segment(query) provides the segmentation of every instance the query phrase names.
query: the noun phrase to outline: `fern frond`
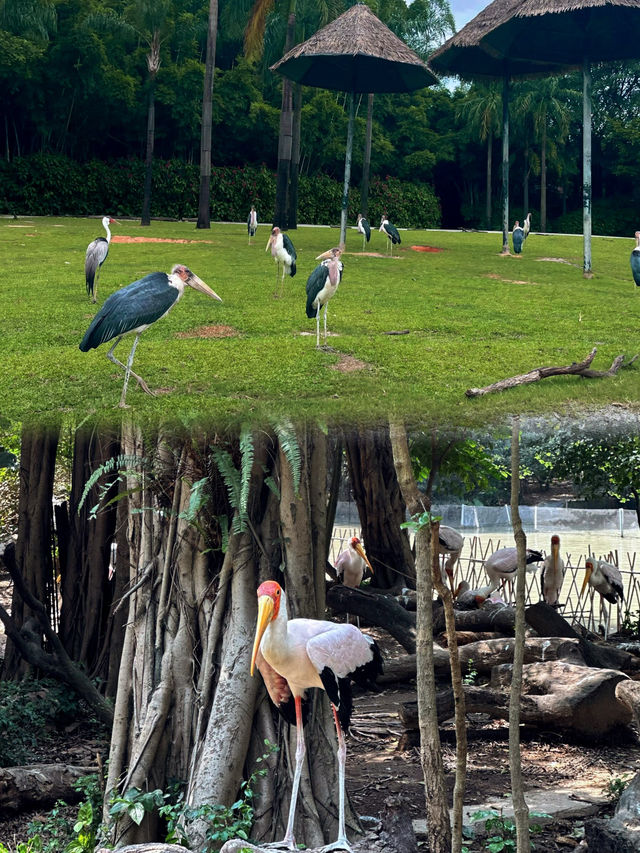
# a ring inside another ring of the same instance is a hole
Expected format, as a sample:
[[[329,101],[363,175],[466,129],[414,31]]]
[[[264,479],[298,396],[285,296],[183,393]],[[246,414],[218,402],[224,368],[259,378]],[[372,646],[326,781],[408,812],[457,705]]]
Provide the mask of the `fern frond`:
[[[212,452],[216,465],[227,489],[230,504],[234,510],[239,511],[241,497],[241,488],[240,473],[236,468],[233,462],[231,455],[227,450],[213,446]]]
[[[205,477],[192,484],[190,492],[189,506],[186,510],[180,513],[178,517],[185,520],[191,524],[195,522],[199,512],[204,505],[209,501],[209,494],[205,492],[206,487],[208,483],[208,477]]]
[[[78,506],[79,513],[90,491],[104,474],[117,472],[118,478],[131,472],[135,468],[140,469],[134,473],[140,473],[145,470],[149,461],[147,457],[141,457],[136,455],[124,454],[119,454],[118,456],[112,457],[96,468],[92,473],[86,482]],[[108,489],[114,484],[110,483]]]
[[[243,520],[247,517],[251,474],[254,458],[254,442],[252,430],[246,425],[242,426],[240,438],[241,464],[240,481],[240,498],[239,513]]]
[[[301,474],[301,470],[302,464],[300,446],[293,425],[288,421],[278,421],[273,424],[275,431],[280,443],[280,446],[289,464],[292,473],[294,485],[294,493],[298,496]]]

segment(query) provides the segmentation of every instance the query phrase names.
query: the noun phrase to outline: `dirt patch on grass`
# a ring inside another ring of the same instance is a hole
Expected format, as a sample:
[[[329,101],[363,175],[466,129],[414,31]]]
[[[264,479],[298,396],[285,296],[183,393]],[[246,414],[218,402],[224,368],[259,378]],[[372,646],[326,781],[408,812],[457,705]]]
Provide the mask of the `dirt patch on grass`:
[[[197,328],[193,330],[177,333],[175,337],[182,338],[221,338],[238,336],[238,331],[232,327],[224,325],[210,325]]]
[[[330,366],[333,369],[345,373],[354,372],[360,370],[367,369],[371,366],[352,356],[341,354],[337,363]]]
[[[211,244],[214,241],[204,240],[174,239],[168,238],[142,237],[133,237],[125,235],[112,235],[111,242],[124,244],[131,243],[171,243],[180,244],[203,243]]]
[[[559,263],[573,266],[578,267],[579,265],[568,260],[563,258],[555,257],[541,257],[536,259],[537,261],[541,261]]]
[[[444,250],[441,248],[425,245],[412,245],[410,248],[415,251],[419,252],[432,253],[438,253]]]
[[[506,283],[510,283],[515,284],[524,285],[528,284],[535,285],[538,283],[522,280],[513,280],[501,277],[497,274],[490,273],[492,274],[487,274],[488,278]]]

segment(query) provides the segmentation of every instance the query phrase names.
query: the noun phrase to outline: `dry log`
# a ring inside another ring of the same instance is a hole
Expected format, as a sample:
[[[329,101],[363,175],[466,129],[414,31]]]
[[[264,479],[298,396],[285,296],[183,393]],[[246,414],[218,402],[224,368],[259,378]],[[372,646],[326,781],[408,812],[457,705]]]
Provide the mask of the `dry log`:
[[[480,608],[467,611],[455,611],[455,624],[457,630],[466,631],[494,631],[502,634],[513,635],[515,626],[515,609],[504,604],[487,601]],[[444,628],[444,616],[441,610],[434,609],[434,635],[441,633]]]
[[[58,764],[47,764],[5,768],[0,768],[0,812],[11,812],[23,810],[33,806],[41,806],[53,803],[58,799],[63,799],[68,802],[78,802],[82,795],[75,789],[74,784],[79,778],[96,772],[96,767],[88,767]]]
[[[358,616],[366,621],[384,628],[410,653],[415,653],[416,647],[416,620],[415,615],[408,612],[390,595],[371,594],[367,591],[350,588],[339,584],[332,587],[327,594],[327,604],[333,610],[340,613],[347,612]]]
[[[502,635],[498,632],[481,631],[457,630],[456,636],[458,647],[481,641],[498,639],[502,639]],[[438,644],[447,649],[447,638],[445,634],[441,634],[437,639]]]
[[[581,362],[563,366],[556,366],[540,367],[532,370],[527,373],[514,376],[500,380],[488,386],[468,389],[465,393],[467,397],[475,397],[525,384],[529,384],[551,376],[564,375],[578,375],[585,378],[603,378],[613,376],[622,368],[630,366],[638,358],[638,354],[626,362],[623,354],[616,357],[607,371],[598,371],[589,369],[598,349],[594,347],[587,357]]]
[[[589,740],[599,739],[617,727],[628,723],[631,718],[628,708],[617,700],[615,691],[618,683],[626,679],[623,673],[611,670],[589,668],[559,661],[524,665],[523,673],[523,691],[520,710],[522,723],[570,731]],[[505,691],[510,683],[510,665],[495,667],[490,689],[472,686],[464,687],[467,713],[480,712],[502,719],[508,719],[509,707],[509,694]],[[451,690],[438,693],[438,719],[441,723],[453,715],[453,699]],[[417,728],[417,703],[404,703],[398,715],[407,729]]]
[[[616,687],[616,696],[619,702],[629,709],[632,714],[637,727],[640,729],[640,683],[629,679],[620,682]]]
[[[527,608],[525,616],[527,622],[540,636],[550,636],[572,638],[578,639],[583,659],[588,666],[608,668],[628,672],[640,669],[640,658],[604,642],[592,642],[579,634],[555,609],[542,602]]]
[[[376,833],[369,833],[350,840],[351,850],[355,853],[405,853],[406,848],[398,847],[393,837],[388,837],[383,840]],[[245,851],[263,853],[267,846],[260,846],[238,839],[233,839],[226,842],[221,849],[219,853],[245,853]],[[134,847],[120,849],[117,853],[165,853],[165,849],[151,850],[134,850]],[[305,848],[307,853],[321,853],[326,850],[325,846],[318,848]],[[184,853],[184,848],[177,848],[166,845],[166,853],[172,853],[179,850]],[[109,853],[106,851],[96,851],[96,853]]]

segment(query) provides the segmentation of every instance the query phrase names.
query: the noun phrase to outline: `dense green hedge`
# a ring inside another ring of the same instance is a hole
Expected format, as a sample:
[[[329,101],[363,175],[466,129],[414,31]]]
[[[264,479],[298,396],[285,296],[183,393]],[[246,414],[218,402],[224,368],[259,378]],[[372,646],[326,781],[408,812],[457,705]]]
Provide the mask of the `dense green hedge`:
[[[626,236],[633,237],[638,227],[637,209],[629,202],[629,198],[612,197],[610,198],[594,200],[592,206],[592,231],[593,235],[616,236]],[[583,230],[583,212],[581,208],[570,212],[554,220],[551,225],[551,230],[557,233],[568,233],[581,234]]]
[[[144,163],[137,160],[119,160],[109,163],[94,161],[82,165],[59,155],[34,155],[9,162],[0,161],[0,213],[23,215],[96,215],[105,213],[117,217],[137,217],[141,214]],[[275,175],[264,166],[247,168],[213,167],[211,183],[211,216],[214,221],[243,221],[252,203],[256,205],[260,220],[269,222],[275,199]],[[385,210],[393,222],[404,227],[440,227],[440,206],[430,185],[405,182],[389,177],[385,180],[373,179],[370,186],[369,215],[374,224]],[[177,219],[195,218],[197,214],[199,183],[199,166],[178,160],[157,161],[153,165],[152,217]],[[301,177],[299,183],[298,221],[317,224],[336,223],[339,219],[343,184],[323,174],[313,177]],[[359,190],[352,188],[349,200],[349,221],[356,220],[359,203]]]

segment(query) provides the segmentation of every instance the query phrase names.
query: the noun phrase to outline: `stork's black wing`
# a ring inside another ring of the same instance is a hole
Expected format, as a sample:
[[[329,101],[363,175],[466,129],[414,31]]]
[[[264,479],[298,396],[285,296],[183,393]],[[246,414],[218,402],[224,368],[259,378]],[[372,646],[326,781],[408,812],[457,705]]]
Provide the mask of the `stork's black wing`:
[[[155,272],[111,294],[94,318],[79,346],[80,350],[85,352],[127,332],[150,325],[164,315],[176,301],[179,295],[179,290],[170,285],[168,274],[160,272]]]
[[[388,222],[384,224],[384,228],[387,233],[392,241],[393,244],[400,244],[401,240],[399,231],[392,223]]]
[[[289,253],[294,261],[297,259],[297,253],[291,240],[287,234],[283,234],[283,246],[285,250]]]
[[[310,274],[306,286],[307,299],[306,308],[307,317],[312,318],[316,317],[316,310],[312,305],[317,296],[324,286],[327,279],[328,273],[327,269],[323,264],[319,264]]]
[[[361,220],[361,224],[363,228],[367,243],[370,239],[371,230],[370,225],[367,219],[363,218]]]

